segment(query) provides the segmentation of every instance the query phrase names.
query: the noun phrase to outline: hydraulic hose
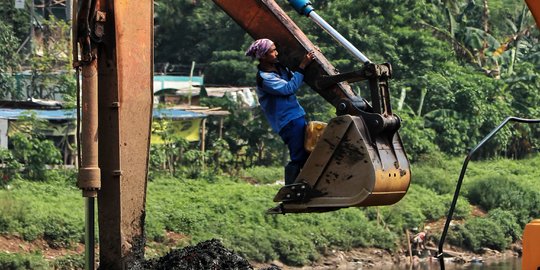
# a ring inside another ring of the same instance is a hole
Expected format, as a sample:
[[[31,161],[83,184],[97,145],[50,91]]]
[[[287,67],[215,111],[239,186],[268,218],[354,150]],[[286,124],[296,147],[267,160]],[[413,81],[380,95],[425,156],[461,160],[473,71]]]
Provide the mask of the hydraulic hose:
[[[84,0],[79,4],[79,0],[73,0],[72,15],[72,41],[73,65],[76,70],[77,90],[77,132],[76,136],[77,144],[77,166],[79,170],[77,185],[82,191],[85,203],[85,270],[95,270],[95,198],[101,185],[101,181],[100,170],[98,166],[97,121],[98,100],[97,91],[98,84],[97,77],[97,60],[90,47],[89,16],[96,3],[91,0]],[[81,46],[83,59],[84,60],[80,61],[79,54],[79,45]],[[81,96],[81,69],[82,71],[82,99]],[[81,116],[83,123],[81,133]]]
[[[318,25],[335,39],[339,43],[343,46],[354,56],[364,63],[370,63],[371,61],[361,52],[321,17],[315,12],[310,1],[304,0],[289,0],[289,2],[297,12],[310,18]]]

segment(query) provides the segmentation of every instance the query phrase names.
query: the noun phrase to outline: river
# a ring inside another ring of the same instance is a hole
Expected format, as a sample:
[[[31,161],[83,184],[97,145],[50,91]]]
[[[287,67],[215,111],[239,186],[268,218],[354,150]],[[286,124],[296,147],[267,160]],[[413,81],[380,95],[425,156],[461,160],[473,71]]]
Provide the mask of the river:
[[[445,270],[521,270],[521,258],[509,258],[509,259],[494,261],[496,262],[472,263],[461,264],[451,263],[445,263]],[[439,263],[435,261],[431,262],[423,262],[413,267],[392,267],[384,270],[436,270],[441,269]]]

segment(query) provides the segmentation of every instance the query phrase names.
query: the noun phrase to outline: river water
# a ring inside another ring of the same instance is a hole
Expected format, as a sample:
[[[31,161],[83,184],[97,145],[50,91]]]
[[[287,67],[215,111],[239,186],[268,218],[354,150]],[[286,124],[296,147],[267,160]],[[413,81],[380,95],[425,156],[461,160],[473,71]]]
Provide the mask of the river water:
[[[446,262],[444,270],[521,270],[521,258],[511,258],[494,262],[492,262],[459,264]],[[384,270],[437,270],[442,269],[437,261],[432,262],[423,262],[413,267],[398,267],[398,266],[386,269]]]

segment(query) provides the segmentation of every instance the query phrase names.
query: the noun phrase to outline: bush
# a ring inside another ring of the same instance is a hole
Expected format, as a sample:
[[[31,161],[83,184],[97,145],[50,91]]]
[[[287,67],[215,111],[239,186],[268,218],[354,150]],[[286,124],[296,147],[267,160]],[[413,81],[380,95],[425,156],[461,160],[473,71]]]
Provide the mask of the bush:
[[[7,270],[44,270],[49,269],[48,263],[43,259],[41,254],[37,253],[4,253],[0,252],[0,269]]]
[[[431,190],[439,194],[448,194],[454,192],[459,172],[456,162],[448,159],[441,163],[440,165],[436,157],[433,160],[420,163],[412,164],[411,169],[412,184],[421,186]],[[431,156],[425,158],[431,158]]]
[[[68,255],[55,259],[52,263],[52,267],[56,270],[66,270],[81,269],[85,269],[85,259],[84,254],[76,254],[74,255]]]
[[[259,261],[269,261],[281,259],[292,265],[304,264],[316,259],[330,249],[345,250],[360,247],[375,247],[391,250],[398,249],[397,243],[405,228],[422,227],[427,220],[437,220],[445,217],[452,198],[452,194],[441,195],[431,189],[413,182],[406,196],[397,204],[389,206],[342,209],[334,212],[322,213],[279,215],[265,215],[265,210],[275,205],[271,200],[281,186],[275,185],[252,185],[238,179],[214,174],[212,182],[206,179],[187,180],[177,179],[170,176],[155,179],[148,183],[147,212],[145,228],[149,240],[164,241],[166,229],[186,236],[177,246],[182,246],[220,237],[227,247],[240,253],[247,259]],[[72,207],[81,201],[79,190],[68,180],[70,173],[59,174],[46,182],[13,181],[11,190],[0,189],[0,233],[15,234],[30,240],[46,236],[53,246],[65,246],[80,239],[83,233],[83,207]],[[492,209],[486,218],[468,222],[461,226],[453,227],[449,233],[451,243],[477,251],[484,247],[500,249],[508,245],[509,241],[520,235],[518,217],[512,218],[513,210]],[[490,165],[472,166],[465,190],[477,188],[478,183],[488,179],[485,168],[495,171]],[[470,205],[465,197],[459,197],[454,219],[470,217]],[[508,168],[509,172],[521,175],[534,173],[539,160],[534,159],[527,165],[532,168]],[[521,178],[520,189],[537,190],[538,183],[535,178]],[[450,168],[457,167],[459,162],[454,159],[446,163]],[[254,168],[254,173],[265,172],[264,168]],[[427,167],[420,163],[419,168]],[[432,233],[430,239],[437,235]]]
[[[282,180],[284,176],[284,167],[269,167],[256,166],[244,169],[242,169],[241,176],[249,180],[253,180],[260,184],[272,184],[279,180]]]
[[[275,260],[279,258],[279,256],[273,245],[275,241],[271,236],[276,235],[276,231],[274,230],[267,231],[263,233],[256,229],[248,228],[241,231],[244,233],[235,235],[235,237],[230,237],[227,244],[235,247],[235,251],[244,256],[257,261],[263,262]]]
[[[151,241],[162,242],[165,240],[165,231],[166,233],[165,226],[159,221],[154,221],[150,222],[146,220],[144,228],[146,238]]]
[[[82,239],[83,231],[83,211],[82,202],[80,208],[73,207],[80,199],[79,190],[63,179],[50,179],[51,183],[36,182],[32,182],[21,180],[14,181],[12,190],[0,192],[0,233],[5,233],[17,235],[27,241],[32,241],[44,237],[51,247],[69,247],[72,243]]]
[[[406,196],[400,201],[394,205],[375,208],[367,208],[366,211],[369,218],[373,220],[380,219],[389,226],[394,233],[401,233],[406,229],[410,229],[416,227],[422,227],[426,221],[434,221],[446,216],[452,199],[452,195],[439,195],[429,189],[413,184],[412,183]],[[454,218],[463,218],[469,216],[471,208],[466,199],[459,197],[454,214]]]
[[[497,208],[490,211],[489,212],[487,217],[492,220],[501,227],[504,234],[511,237],[512,242],[516,241],[520,239],[523,233],[522,227],[518,223],[516,216],[514,216],[513,212],[500,209],[501,208]]]
[[[440,152],[439,147],[434,142],[437,135],[434,129],[427,127],[426,126],[424,118],[415,116],[408,113],[399,114],[401,115],[403,122],[400,130],[400,134],[404,143],[404,146],[408,156],[411,161],[418,161],[424,156],[429,156],[434,154]]]
[[[280,257],[279,258],[280,260],[289,265],[297,266],[301,266],[306,264],[310,261],[317,260],[318,254],[314,244],[306,238],[299,235],[280,232],[273,240],[273,247]]]
[[[21,162],[24,166],[22,173],[28,180],[45,181],[47,178],[47,165],[52,165],[61,164],[61,154],[59,150],[52,141],[48,140],[43,136],[41,131],[46,124],[46,121],[37,119],[35,115],[30,114],[30,115],[22,117],[18,120],[18,127],[20,130],[10,136],[10,142],[13,146],[12,153],[14,158]]]
[[[538,192],[526,187],[519,183],[517,176],[496,175],[484,176],[479,180],[472,183],[468,190],[467,196],[472,204],[476,204],[488,211],[498,208],[512,212],[516,217],[519,224],[523,226],[533,217],[537,217],[540,205],[540,195]]]
[[[27,220],[31,218],[32,212],[28,204],[20,201],[11,197],[5,196],[0,196],[0,233],[14,233],[21,232],[23,225]]]
[[[62,217],[57,216],[53,216],[44,221],[44,227],[43,236],[46,241],[50,247],[55,248],[66,247],[70,247],[72,242],[75,242],[82,238],[81,229],[77,228],[75,223],[69,221]]]
[[[484,246],[485,247],[501,251],[507,247],[510,241],[505,235],[502,228],[494,221],[488,218],[474,218],[469,220],[463,225],[457,226],[449,235],[449,243],[465,247],[475,252],[480,252]]]
[[[15,178],[19,178],[19,172],[22,167],[22,165],[18,162],[10,151],[6,149],[0,148],[0,187],[6,187],[9,183],[11,181]]]

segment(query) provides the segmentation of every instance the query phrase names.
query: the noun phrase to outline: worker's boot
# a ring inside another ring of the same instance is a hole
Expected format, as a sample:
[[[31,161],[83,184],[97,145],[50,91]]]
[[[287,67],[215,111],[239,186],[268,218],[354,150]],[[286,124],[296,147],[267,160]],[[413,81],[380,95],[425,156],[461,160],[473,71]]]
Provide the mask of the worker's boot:
[[[296,178],[300,172],[301,168],[299,165],[290,163],[285,166],[285,185],[289,185],[294,183]]]

